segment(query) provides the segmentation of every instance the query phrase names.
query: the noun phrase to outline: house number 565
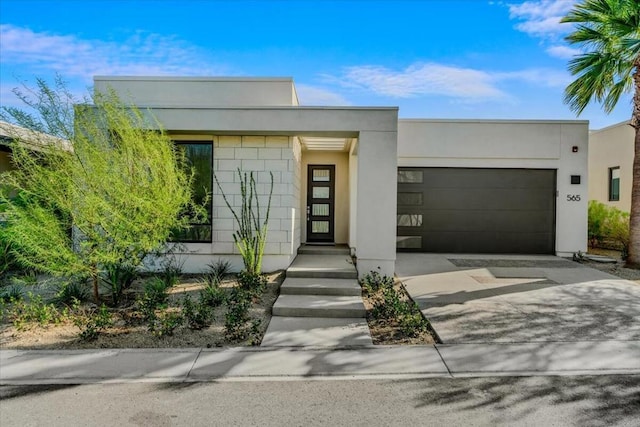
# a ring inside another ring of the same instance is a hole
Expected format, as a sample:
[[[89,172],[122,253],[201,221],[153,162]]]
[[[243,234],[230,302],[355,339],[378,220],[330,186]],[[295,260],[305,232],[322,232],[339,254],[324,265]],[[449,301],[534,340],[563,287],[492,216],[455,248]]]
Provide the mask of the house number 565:
[[[580,195],[575,195],[569,194],[566,196],[566,200],[570,202],[577,202],[581,200],[581,199]]]

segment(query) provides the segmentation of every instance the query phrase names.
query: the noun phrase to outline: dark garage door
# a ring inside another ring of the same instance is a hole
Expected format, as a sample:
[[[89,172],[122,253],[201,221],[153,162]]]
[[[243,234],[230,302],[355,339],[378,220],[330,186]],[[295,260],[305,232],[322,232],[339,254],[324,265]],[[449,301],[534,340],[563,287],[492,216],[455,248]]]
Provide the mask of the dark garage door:
[[[397,244],[398,251],[456,253],[501,253],[550,254],[555,252],[555,207],[556,171],[535,169],[425,168],[403,168],[398,169],[398,191]]]

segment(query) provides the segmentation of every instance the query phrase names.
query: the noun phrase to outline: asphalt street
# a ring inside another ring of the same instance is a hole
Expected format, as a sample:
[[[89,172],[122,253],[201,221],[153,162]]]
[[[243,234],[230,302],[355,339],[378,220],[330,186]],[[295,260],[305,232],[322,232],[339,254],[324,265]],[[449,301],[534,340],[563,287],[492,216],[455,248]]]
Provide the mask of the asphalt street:
[[[444,378],[405,380],[343,380],[249,381],[165,384],[145,383],[38,386],[5,386],[0,388],[0,423],[3,427],[20,426],[323,426],[579,426],[640,426],[640,376],[546,376],[530,377]]]

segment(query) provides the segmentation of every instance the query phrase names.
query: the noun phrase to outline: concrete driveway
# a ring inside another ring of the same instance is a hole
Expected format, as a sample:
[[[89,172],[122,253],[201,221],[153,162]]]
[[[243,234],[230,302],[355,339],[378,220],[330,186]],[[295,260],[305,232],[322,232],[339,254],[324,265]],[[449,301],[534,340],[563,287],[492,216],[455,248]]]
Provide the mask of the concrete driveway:
[[[398,253],[396,264],[396,273],[444,343],[531,342],[640,340],[640,285],[602,272],[562,258],[546,256],[438,254],[418,254]]]

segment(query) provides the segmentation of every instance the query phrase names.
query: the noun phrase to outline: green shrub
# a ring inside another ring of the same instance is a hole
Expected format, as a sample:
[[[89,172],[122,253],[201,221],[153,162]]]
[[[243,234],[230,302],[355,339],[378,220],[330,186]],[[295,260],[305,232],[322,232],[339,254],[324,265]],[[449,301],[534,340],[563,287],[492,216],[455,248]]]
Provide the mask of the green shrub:
[[[210,286],[206,285],[202,290],[200,294],[200,298],[202,303],[207,305],[213,308],[220,306],[226,302],[227,296],[225,290],[217,286]]]
[[[227,301],[227,305],[228,309],[225,315],[225,335],[231,340],[241,340],[245,339],[258,328],[260,322],[253,322],[249,324],[250,319],[249,312],[251,305],[251,295],[247,290],[240,288],[232,288],[230,295]]]
[[[251,273],[245,270],[244,270],[239,273],[237,278],[239,284],[241,288],[249,292],[252,297],[257,297],[262,292],[266,286],[267,282],[266,278],[262,274]]]
[[[375,302],[373,308],[373,316],[376,318],[393,319],[408,312],[408,308],[405,302],[401,300],[398,292],[392,287],[382,288],[382,298]]]
[[[231,263],[227,260],[218,259],[216,262],[208,264],[208,269],[205,271],[204,276],[205,282],[210,286],[215,286],[219,285],[226,275],[230,273],[231,269]]]
[[[146,321],[154,321],[156,317],[155,309],[166,308],[168,300],[168,289],[165,282],[160,278],[154,277],[145,283],[143,295],[137,299],[138,308]]]
[[[136,266],[125,263],[115,263],[106,267],[105,272],[101,277],[101,280],[106,283],[109,289],[112,303],[115,307],[119,304],[125,291],[130,288],[133,283],[138,276],[138,270]]]
[[[9,300],[10,306],[8,309],[8,316],[16,329],[21,330],[25,329],[31,324],[35,323],[41,326],[46,326],[50,324],[58,324],[68,317],[69,313],[68,309],[63,309],[63,311],[59,311],[54,304],[49,303],[45,303],[40,295],[33,295],[33,293],[29,292],[26,299],[16,300]]]
[[[588,234],[591,247],[603,247],[621,250],[623,259],[625,259],[628,253],[629,243],[630,238],[629,231],[629,214],[614,207],[607,206],[602,203],[593,200],[589,202],[588,215]]]
[[[209,326],[212,323],[213,311],[211,306],[201,299],[198,303],[194,303],[188,295],[184,295],[182,302],[182,315],[187,326],[189,329],[199,330]]]
[[[167,289],[174,286],[178,283],[179,279],[183,272],[184,260],[180,260],[174,256],[171,256],[164,264],[159,277],[163,280]]]
[[[419,311],[416,312],[408,313],[400,317],[399,322],[400,327],[402,332],[406,335],[410,337],[415,337],[419,335],[427,330],[428,322],[422,315]]]
[[[0,301],[7,302],[12,300],[17,301],[22,300],[24,296],[24,292],[23,285],[16,283],[14,284],[8,285],[0,287]]]
[[[381,289],[388,288],[392,288],[394,283],[393,278],[388,276],[382,276],[379,272],[375,271],[371,271],[363,276],[360,282],[364,290],[370,294],[374,294],[376,292]]]
[[[184,320],[180,312],[176,312],[163,310],[151,320],[150,320],[148,328],[153,335],[160,337],[169,336],[173,335],[174,331],[182,324]]]
[[[63,305],[70,306],[76,303],[85,301],[89,299],[89,293],[85,286],[81,282],[74,280],[75,281],[65,282],[59,285],[55,296],[52,301],[55,305]]]
[[[80,330],[79,336],[81,340],[86,341],[95,340],[101,332],[113,325],[113,320],[111,314],[106,306],[103,303],[97,311],[84,316],[79,315],[74,318],[74,323]]]

